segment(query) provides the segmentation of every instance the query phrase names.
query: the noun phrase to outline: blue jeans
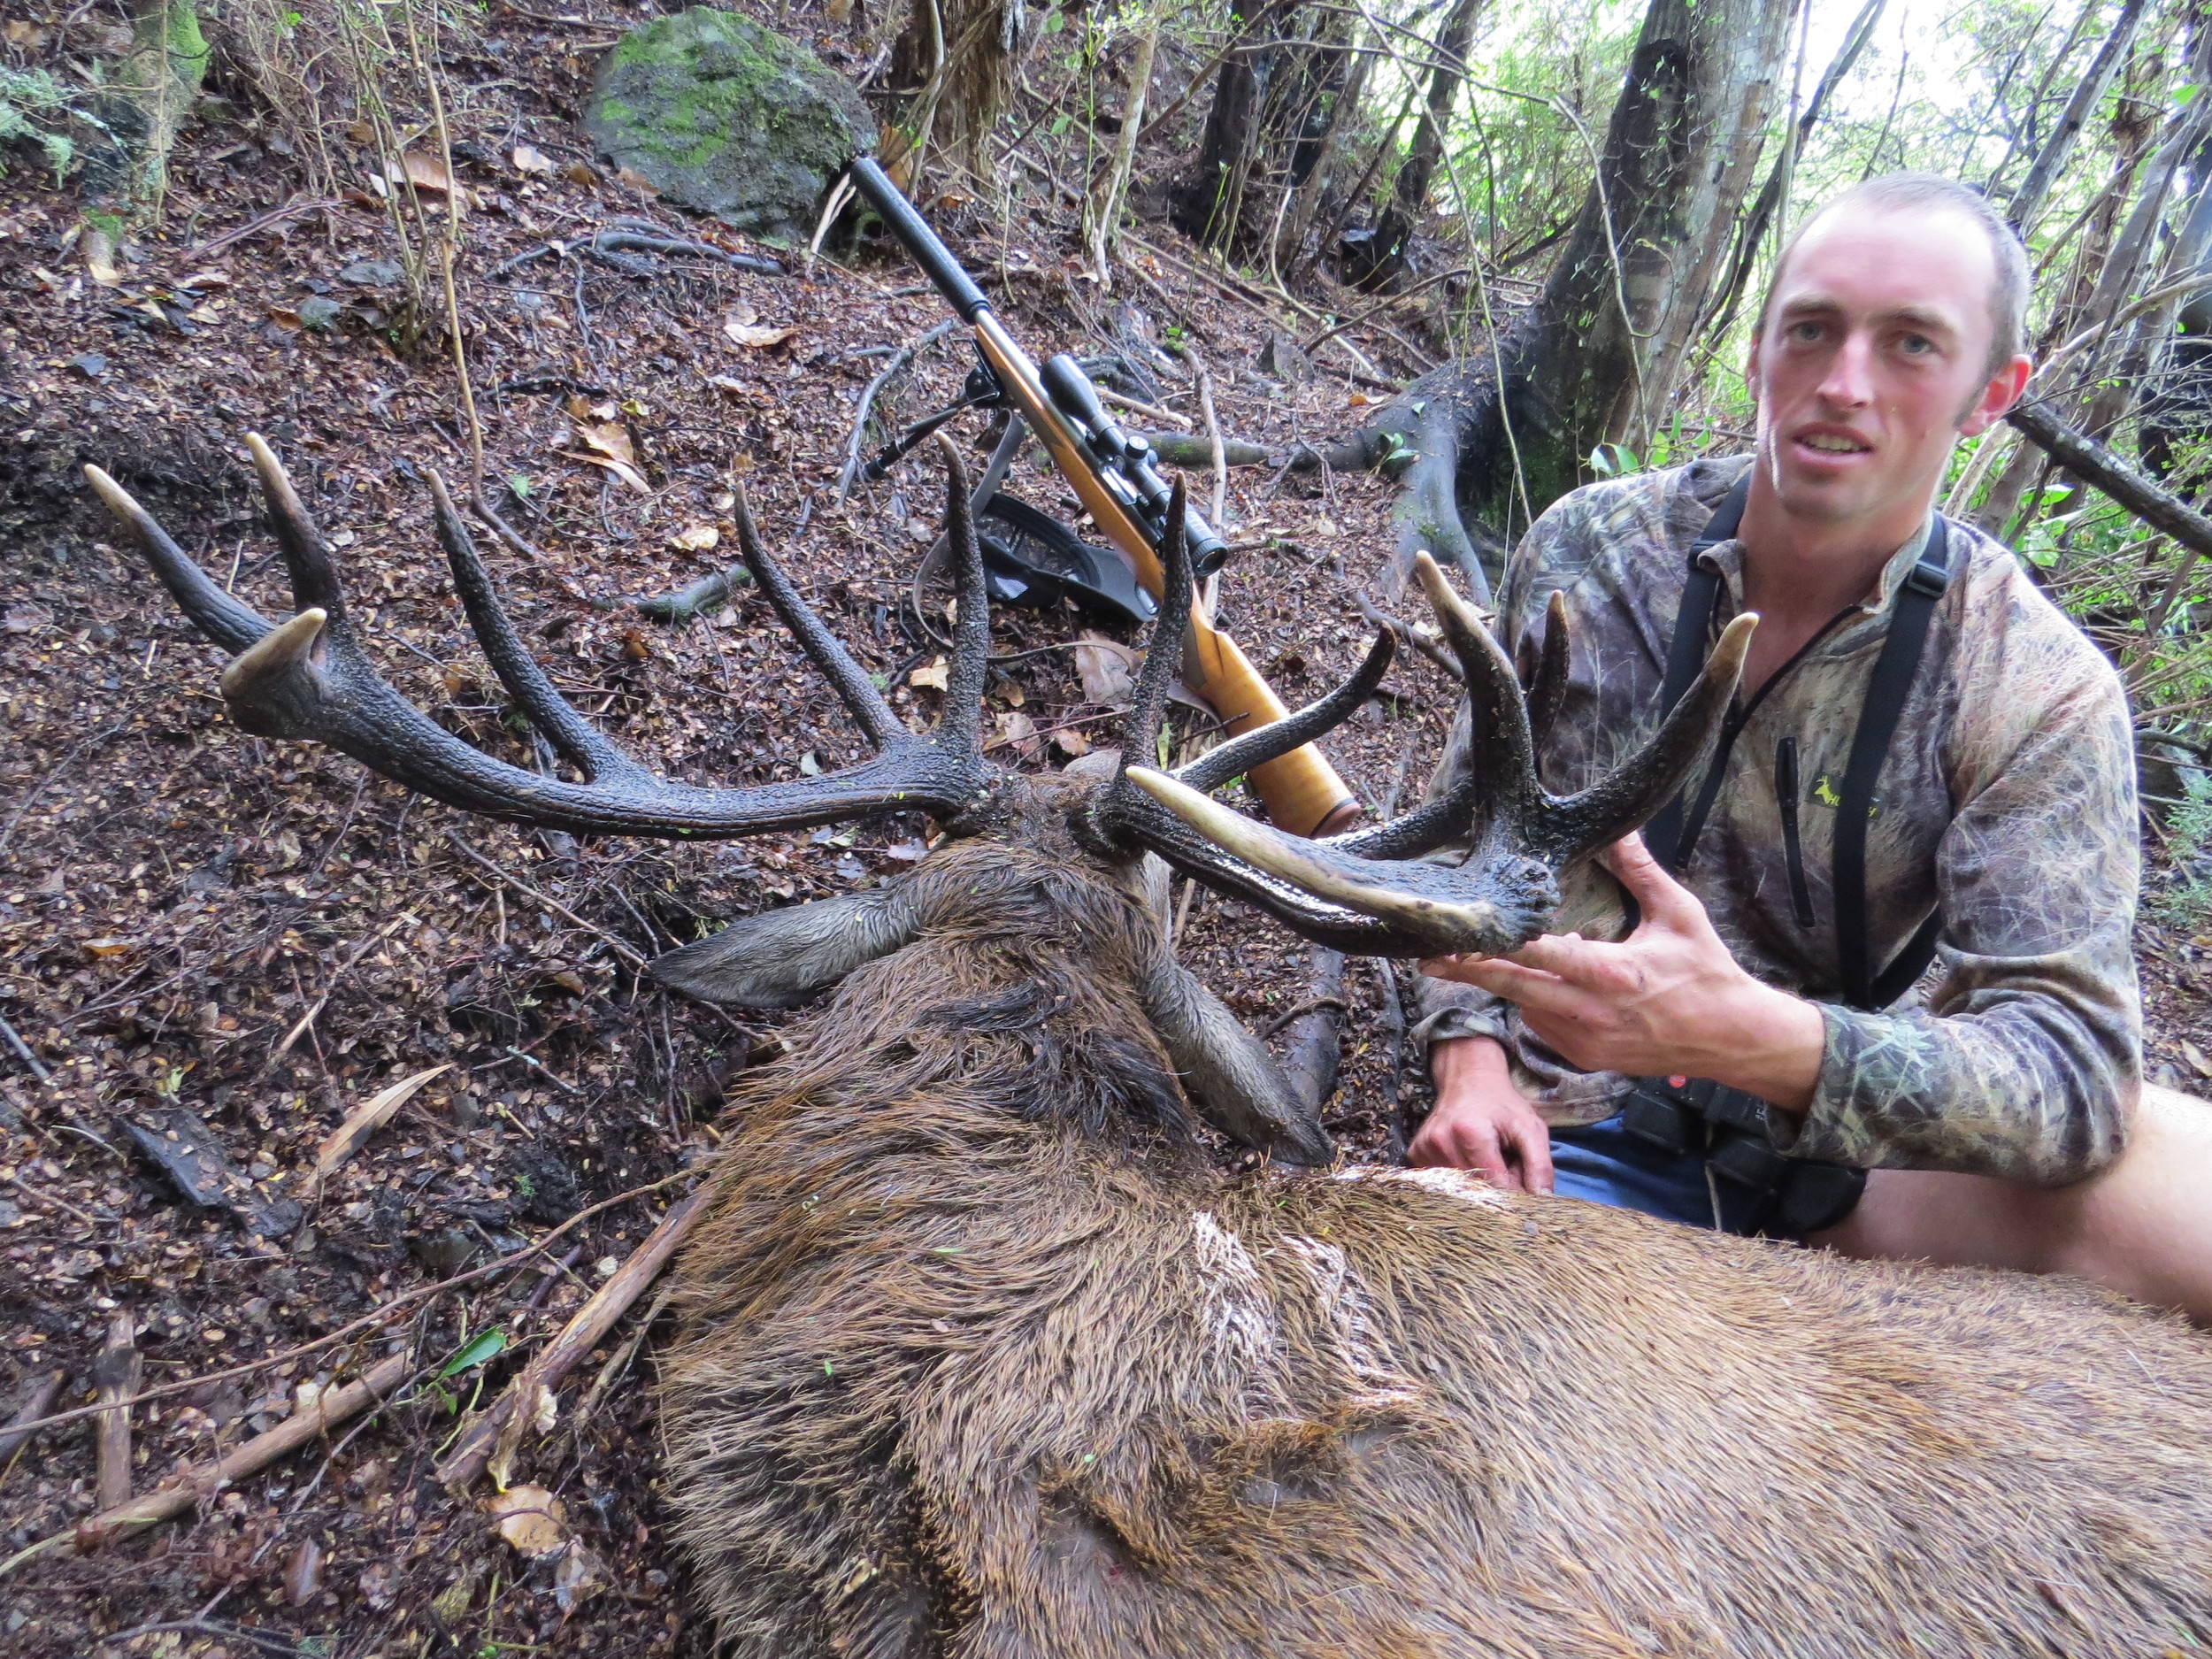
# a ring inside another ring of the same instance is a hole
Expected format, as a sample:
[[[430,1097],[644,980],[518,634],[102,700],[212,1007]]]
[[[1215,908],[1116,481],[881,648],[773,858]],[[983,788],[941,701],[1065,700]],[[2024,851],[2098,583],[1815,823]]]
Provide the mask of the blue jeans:
[[[1689,1225],[1711,1229],[1715,1224],[1712,1195],[1701,1152],[1670,1153],[1625,1133],[1618,1115],[1591,1125],[1554,1130],[1551,1138],[1555,1193],[1612,1206],[1633,1210]]]

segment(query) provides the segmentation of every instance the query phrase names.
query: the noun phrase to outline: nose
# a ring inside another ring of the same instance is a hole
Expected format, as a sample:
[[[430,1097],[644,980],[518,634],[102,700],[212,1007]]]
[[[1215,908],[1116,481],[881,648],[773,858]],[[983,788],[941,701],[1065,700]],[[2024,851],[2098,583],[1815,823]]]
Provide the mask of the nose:
[[[1835,352],[1818,388],[1819,397],[1832,407],[1847,410],[1866,406],[1872,400],[1871,371],[1873,344],[1860,330],[1849,330]]]

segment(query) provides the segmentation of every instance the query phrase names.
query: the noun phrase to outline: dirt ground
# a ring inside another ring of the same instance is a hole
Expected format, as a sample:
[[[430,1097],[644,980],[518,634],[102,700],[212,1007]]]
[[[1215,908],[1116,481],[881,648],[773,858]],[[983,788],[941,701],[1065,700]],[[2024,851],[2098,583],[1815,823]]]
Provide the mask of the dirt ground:
[[[88,1554],[47,1549],[0,1583],[0,1654],[705,1654],[664,1528],[644,1308],[574,1372],[551,1432],[524,1450],[516,1476],[559,1494],[563,1548],[527,1558],[431,1474],[442,1448],[650,1231],[713,1147],[723,1084],[777,1044],[777,1018],[719,1015],[641,983],[637,963],[735,916],[896,874],[919,852],[918,820],[714,846],[577,841],[485,823],[408,795],[330,750],[255,739],[225,722],[214,682],[223,658],[180,618],[81,483],[81,462],[107,467],[214,573],[272,616],[292,610],[241,449],[247,431],[267,435],[341,553],[357,624],[396,688],[480,747],[527,764],[430,539],[426,473],[466,474],[465,421],[449,357],[393,351],[389,224],[365,195],[296,211],[297,180],[252,126],[214,121],[187,133],[162,226],[106,286],[71,244],[77,211],[23,169],[0,183],[0,1013],[30,1051],[0,1056],[0,1402],[62,1373],[52,1411],[87,1406],[110,1328],[134,1326],[142,1374],[128,1479],[140,1494],[270,1429],[302,1398],[402,1353],[411,1380],[388,1408],[204,1501],[196,1517]],[[517,12],[490,39],[533,73],[488,90],[457,118],[472,211],[460,282],[490,487],[538,559],[484,542],[525,634],[570,697],[651,765],[686,780],[741,786],[845,764],[862,751],[848,723],[754,597],[668,627],[627,608],[728,562],[733,474],[806,595],[918,723],[933,714],[935,646],[907,603],[909,580],[939,514],[941,481],[921,463],[835,502],[857,401],[887,357],[947,315],[907,265],[882,250],[779,278],[676,255],[597,261],[576,249],[618,217],[703,234],[638,190],[601,175],[574,120],[588,60]],[[1193,253],[1158,225],[1113,296],[1084,280],[1064,215],[990,225],[972,201],[931,211],[1035,350],[1103,351],[1152,333],[1209,365],[1226,431],[1279,449],[1347,432],[1387,389],[1325,351],[1310,380],[1257,371],[1279,317],[1184,268]],[[1350,667],[1367,636],[1349,589],[1375,583],[1389,539],[1384,483],[1248,467],[1230,475],[1223,620],[1289,701],[1304,701]],[[1039,767],[1117,737],[1114,709],[1087,697],[1068,646],[1089,623],[1065,611],[1001,614],[990,706],[1002,761]],[[1307,953],[1276,928],[1202,893],[1183,920],[1183,956],[1256,1025],[1307,998]],[[1330,749],[1363,801],[1417,787],[1449,695],[1441,675],[1413,657]],[[0,1468],[0,1555],[66,1532],[98,1508],[92,1417],[42,1432]],[[1387,1156],[1401,1051],[1389,976],[1354,963],[1333,1126],[1356,1157]],[[2154,1061],[2174,1082],[2211,1069],[2202,964],[2212,942],[2145,927]],[[380,1089],[441,1067],[352,1157],[318,1179],[318,1148]],[[925,355],[895,408],[908,419],[953,395],[967,365],[956,338]],[[1189,359],[1152,365],[1165,403],[1203,429]],[[591,458],[586,431],[626,437],[641,488]],[[206,1136],[198,1202],[167,1172],[195,1124]],[[1018,493],[1072,519],[1055,480],[1025,465]],[[567,1225],[549,1253],[441,1290]],[[1354,334],[1386,373],[1412,371],[1387,337]],[[979,458],[987,428],[973,415],[955,429]],[[552,165],[518,172],[518,144]]]

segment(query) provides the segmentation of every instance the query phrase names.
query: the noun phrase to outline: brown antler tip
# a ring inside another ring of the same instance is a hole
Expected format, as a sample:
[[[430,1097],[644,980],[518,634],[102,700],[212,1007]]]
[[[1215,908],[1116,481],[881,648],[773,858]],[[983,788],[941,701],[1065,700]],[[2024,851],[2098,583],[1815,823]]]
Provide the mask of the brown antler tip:
[[[309,607],[273,629],[228,664],[221,676],[220,687],[227,702],[234,705],[249,703],[311,661],[312,653],[328,618],[321,607]]]

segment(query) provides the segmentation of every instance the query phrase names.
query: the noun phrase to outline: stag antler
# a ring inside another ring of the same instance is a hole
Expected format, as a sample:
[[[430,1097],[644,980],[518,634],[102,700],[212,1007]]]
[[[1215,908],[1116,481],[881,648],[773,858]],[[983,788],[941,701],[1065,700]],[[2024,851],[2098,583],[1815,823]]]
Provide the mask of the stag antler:
[[[1468,743],[1455,780],[1438,797],[1394,822],[1318,841],[1279,833],[1210,799],[1205,792],[1293,742],[1308,741],[1345,718],[1371,689],[1389,659],[1387,632],[1344,687],[1286,721],[1248,734],[1172,774],[1128,765],[1101,808],[1111,833],[1155,851],[1206,885],[1246,899],[1304,936],[1353,954],[1408,956],[1513,950],[1546,928],[1560,904],[1560,879],[1570,868],[1647,821],[1709,754],[1735,691],[1756,617],[1747,613],[1728,625],[1699,680],[1647,741],[1616,771],[1577,795],[1555,796],[1540,783],[1534,726],[1547,735],[1564,695],[1569,642],[1563,603],[1555,595],[1526,705],[1512,664],[1425,553],[1416,568],[1443,634],[1460,662],[1466,687]],[[1148,652],[1127,754],[1148,753],[1166,676],[1155,669]],[[1171,546],[1167,589],[1153,637],[1171,639],[1188,599],[1188,577],[1175,574],[1181,549]],[[1466,849],[1457,864],[1424,862],[1420,856],[1454,846]],[[1139,788],[1168,811],[1140,801]]]
[[[852,767],[797,781],[734,789],[695,788],[662,780],[620,750],[562,697],[520,640],[441,477],[431,472],[436,530],[474,634],[510,695],[583,780],[543,776],[484,755],[437,726],[385,681],[358,641],[332,557],[272,449],[257,434],[247,439],[284,555],[299,613],[275,626],[217,587],[114,479],[95,465],[84,468],[94,490],[130,531],[180,608],[213,641],[239,651],[220,681],[233,719],[261,735],[319,740],[408,787],[469,811],[570,832],[678,838],[726,838],[811,826],[895,809],[920,809],[945,818],[975,803],[988,786],[979,733],[989,628],[983,567],[968,508],[968,485],[956,449],[939,440],[949,472],[947,533],[959,560],[957,621],[940,726],[929,738],[912,733],[763,549],[740,485],[735,516],[743,563],[808,657],[826,677],[878,753]]]

